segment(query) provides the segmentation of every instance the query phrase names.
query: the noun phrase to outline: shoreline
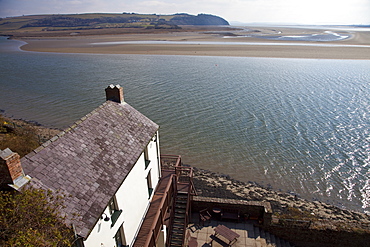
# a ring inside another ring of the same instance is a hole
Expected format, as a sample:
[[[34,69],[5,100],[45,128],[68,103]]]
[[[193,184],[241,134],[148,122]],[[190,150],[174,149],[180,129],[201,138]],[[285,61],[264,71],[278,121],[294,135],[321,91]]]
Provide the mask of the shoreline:
[[[160,55],[216,56],[243,57],[297,58],[318,59],[339,59],[370,60],[370,31],[336,32],[348,36],[347,38],[335,41],[285,41],[267,39],[263,38],[275,35],[282,35],[288,37],[299,37],[299,35],[314,35],[327,32],[319,29],[277,28],[261,28],[259,27],[246,30],[227,29],[223,31],[199,31],[193,30],[181,32],[153,33],[138,33],[95,35],[82,36],[76,35],[53,37],[15,37],[15,39],[28,43],[20,47],[23,51],[28,51],[62,53],[114,54]]]
[[[300,197],[293,192],[291,193],[283,192],[262,186],[255,182],[244,182],[234,179],[228,175],[215,172],[195,167],[193,167],[194,171],[193,180],[197,196],[227,199],[270,202],[273,213],[273,217],[280,219],[296,219],[310,221],[311,225],[310,229],[324,231],[344,232],[354,233],[361,232],[365,234],[370,234],[370,215],[356,211],[344,209],[318,200],[308,200]],[[30,126],[35,128],[36,133],[43,135],[45,141],[57,135],[61,130],[57,129],[53,129],[25,120],[14,119],[9,117],[3,117],[3,119],[18,126]]]
[[[288,193],[274,190],[270,188],[266,188],[254,182],[242,182],[232,178],[228,175],[217,173],[211,171],[193,167],[194,171],[194,175],[193,179],[195,188],[198,196],[215,198],[241,200],[263,202],[267,202],[271,204],[273,215],[273,219],[301,220],[310,222],[310,226],[307,230],[313,232],[317,230],[324,233],[332,231],[336,232],[340,235],[344,233],[356,233],[360,232],[367,235],[370,234],[370,215],[356,211],[345,209],[317,200],[308,200],[300,197],[293,193]],[[304,242],[306,239],[299,239]]]
[[[221,198],[230,199],[240,199],[254,201],[267,201],[271,203],[275,213],[284,213],[288,207],[295,207],[299,208],[303,211],[315,208],[318,217],[322,219],[338,219],[336,216],[333,218],[333,213],[328,213],[328,209],[336,211],[341,211],[345,212],[342,216],[349,221],[349,216],[354,216],[370,225],[370,215],[360,212],[343,208],[317,200],[309,200],[301,197],[293,191],[291,192],[284,192],[259,184],[255,181],[243,182],[233,178],[230,175],[211,171],[186,164],[183,165],[193,167],[194,171],[194,182],[196,191],[200,196]],[[34,121],[14,118],[4,115],[0,115],[6,121],[8,125],[14,126],[14,128],[19,127],[23,128],[27,126],[33,128],[38,135],[42,136],[44,141],[47,141],[62,132],[62,129],[52,128],[45,126]],[[326,210],[319,210],[323,208]]]

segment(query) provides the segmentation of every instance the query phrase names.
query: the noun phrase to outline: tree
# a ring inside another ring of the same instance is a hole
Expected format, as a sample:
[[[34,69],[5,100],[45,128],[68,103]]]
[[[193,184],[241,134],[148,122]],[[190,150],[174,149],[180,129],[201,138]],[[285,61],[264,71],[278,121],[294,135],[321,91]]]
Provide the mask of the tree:
[[[46,191],[29,187],[21,192],[0,191],[0,246],[21,246],[29,247],[38,246],[40,247],[53,246],[57,247],[62,246],[70,246],[73,240],[73,233],[71,229],[64,224],[64,218],[59,214],[60,210],[63,206],[63,196],[56,196],[50,191]]]

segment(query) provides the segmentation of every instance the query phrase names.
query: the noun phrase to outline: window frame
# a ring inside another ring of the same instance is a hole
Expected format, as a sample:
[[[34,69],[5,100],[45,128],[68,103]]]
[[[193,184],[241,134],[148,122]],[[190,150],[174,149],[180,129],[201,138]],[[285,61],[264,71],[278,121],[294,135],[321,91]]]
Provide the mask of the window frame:
[[[153,192],[154,188],[153,190],[152,179],[151,174],[151,170],[149,170],[149,171],[146,178],[147,182],[147,186],[149,197],[147,198],[150,198],[152,196]]]
[[[150,160],[149,156],[148,145],[144,148],[144,155],[145,169],[147,169],[151,161]]]
[[[124,235],[123,223],[119,228],[114,237],[117,247],[121,247],[128,246],[126,242],[125,233]]]

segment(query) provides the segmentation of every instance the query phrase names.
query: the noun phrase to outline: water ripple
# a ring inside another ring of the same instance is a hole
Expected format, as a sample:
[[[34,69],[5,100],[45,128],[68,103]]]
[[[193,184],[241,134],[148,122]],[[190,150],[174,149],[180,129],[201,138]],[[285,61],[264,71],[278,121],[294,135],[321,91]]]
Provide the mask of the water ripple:
[[[315,198],[357,210],[370,211],[370,136],[370,85],[369,61],[289,59],[211,57],[167,56],[43,54],[18,52],[0,53],[0,74],[1,78],[0,107],[9,115],[34,120],[50,126],[66,127],[105,101],[102,89],[111,84],[120,84],[124,86],[126,101],[161,125],[161,149],[163,153],[181,154],[185,163],[229,174],[242,181],[256,181],[262,184],[270,184],[276,189],[295,192],[308,199]]]

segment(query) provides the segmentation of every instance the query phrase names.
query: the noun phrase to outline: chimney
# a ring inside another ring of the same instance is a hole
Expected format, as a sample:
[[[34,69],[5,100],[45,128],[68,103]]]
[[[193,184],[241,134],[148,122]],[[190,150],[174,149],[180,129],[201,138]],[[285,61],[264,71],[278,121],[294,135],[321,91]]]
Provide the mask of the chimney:
[[[17,190],[25,184],[29,182],[31,178],[29,176],[25,176],[25,175],[22,168],[20,160],[20,156],[17,153],[13,152],[8,148],[4,149],[6,150],[0,150],[0,187],[7,187],[9,186]]]
[[[2,151],[0,149],[0,171],[1,183],[8,183],[6,184],[12,183],[18,178],[22,176],[24,176],[23,170],[21,166],[20,160],[20,156],[16,153],[12,152],[9,148],[6,148],[6,149]]]
[[[123,92],[123,88],[119,85],[114,86],[114,85],[110,84],[112,85],[108,86],[105,90],[106,94],[106,100],[115,101],[113,102],[122,103],[124,102]]]

